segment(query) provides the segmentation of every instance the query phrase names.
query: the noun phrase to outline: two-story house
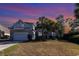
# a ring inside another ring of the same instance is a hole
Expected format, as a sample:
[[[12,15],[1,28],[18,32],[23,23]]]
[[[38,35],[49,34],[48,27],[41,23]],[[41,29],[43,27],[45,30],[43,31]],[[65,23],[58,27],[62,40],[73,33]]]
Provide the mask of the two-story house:
[[[10,38],[11,40],[22,41],[28,41],[29,39],[28,40],[28,35],[31,35],[32,39],[35,39],[35,37],[34,24],[32,23],[24,22],[21,20],[18,21],[14,24],[12,24],[14,25],[10,27]]]

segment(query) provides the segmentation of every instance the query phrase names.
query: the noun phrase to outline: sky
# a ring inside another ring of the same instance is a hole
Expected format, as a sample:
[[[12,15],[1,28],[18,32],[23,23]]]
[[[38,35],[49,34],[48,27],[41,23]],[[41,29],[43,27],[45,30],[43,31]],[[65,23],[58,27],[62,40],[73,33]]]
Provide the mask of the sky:
[[[52,19],[52,20],[59,16],[60,15],[64,15],[65,18],[71,17],[69,18],[74,18],[74,14],[75,4],[67,3],[3,3],[1,4],[0,2],[0,24],[1,24],[8,27],[12,25],[14,23],[20,19],[24,21],[25,22],[30,22],[35,23],[37,21],[38,17],[45,16]]]

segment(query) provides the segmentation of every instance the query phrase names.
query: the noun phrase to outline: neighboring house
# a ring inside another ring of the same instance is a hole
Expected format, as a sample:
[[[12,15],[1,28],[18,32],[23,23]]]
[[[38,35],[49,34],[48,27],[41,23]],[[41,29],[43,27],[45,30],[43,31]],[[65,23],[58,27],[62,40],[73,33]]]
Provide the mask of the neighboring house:
[[[11,40],[15,40],[19,41],[17,40],[22,41],[28,41],[29,39],[28,40],[28,35],[29,35],[33,38],[31,39],[35,39],[35,37],[34,24],[32,23],[24,22],[21,20],[18,21],[14,24],[12,24],[14,25],[10,27],[10,38]]]
[[[2,36],[3,38],[5,34],[6,35],[10,36],[10,32],[9,28],[5,27],[2,25],[0,25],[0,39]]]
[[[4,32],[4,35],[10,35],[10,29],[9,28],[4,26],[0,24],[0,30]]]
[[[1,31],[0,29],[0,40],[3,36],[4,38],[4,31]]]

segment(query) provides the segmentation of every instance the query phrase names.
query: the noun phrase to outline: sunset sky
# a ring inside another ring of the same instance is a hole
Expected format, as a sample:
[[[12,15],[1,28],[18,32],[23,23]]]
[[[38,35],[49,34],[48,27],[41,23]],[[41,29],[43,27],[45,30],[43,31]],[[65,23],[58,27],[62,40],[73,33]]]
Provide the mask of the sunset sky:
[[[6,4],[0,4],[0,24],[3,24],[5,26],[10,26],[11,25],[20,19],[26,22],[37,22],[35,21],[39,18],[37,17],[43,16],[50,17],[48,18],[54,19],[59,15],[61,14],[65,16],[65,18],[69,18],[67,17],[73,18],[74,16],[74,12],[73,14],[75,7],[75,5],[74,4],[70,4],[66,3],[67,4],[63,3],[59,4],[60,3],[55,4],[57,3],[46,4],[48,3],[38,3],[40,4],[36,3],[38,4],[32,3],[24,3],[26,4],[22,3],[13,4],[9,3],[11,4],[4,3]]]

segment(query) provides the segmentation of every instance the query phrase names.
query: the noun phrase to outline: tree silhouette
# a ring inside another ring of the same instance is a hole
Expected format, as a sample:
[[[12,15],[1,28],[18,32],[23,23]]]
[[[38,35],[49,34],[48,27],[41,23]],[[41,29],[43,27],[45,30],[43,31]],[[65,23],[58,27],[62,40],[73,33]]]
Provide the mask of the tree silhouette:
[[[79,19],[79,3],[77,3],[75,4],[76,8],[74,11],[75,15],[76,18]]]
[[[56,30],[57,36],[60,40],[63,36],[64,31],[63,33],[64,28],[63,30],[64,26],[63,28],[64,20],[64,16],[63,15],[59,15],[56,19],[57,21],[56,26]]]

